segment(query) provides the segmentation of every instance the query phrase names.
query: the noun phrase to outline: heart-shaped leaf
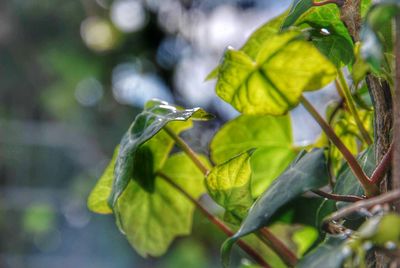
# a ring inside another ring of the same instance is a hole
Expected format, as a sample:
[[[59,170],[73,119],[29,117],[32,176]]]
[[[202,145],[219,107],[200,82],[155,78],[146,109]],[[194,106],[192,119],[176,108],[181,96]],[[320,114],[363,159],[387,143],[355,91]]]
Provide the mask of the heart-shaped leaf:
[[[256,116],[242,115],[225,124],[216,134],[210,144],[210,149],[211,159],[217,164],[221,164],[241,153],[243,153],[253,148],[257,148],[250,159],[252,174],[251,186],[253,197],[259,196],[271,184],[274,179],[278,177],[296,156],[296,150],[294,149],[293,142],[291,124],[289,115],[279,116]]]
[[[257,200],[251,208],[246,218],[243,222],[239,230],[230,238],[225,242],[222,248],[222,258],[226,267],[229,262],[229,253],[233,244],[241,237],[255,231],[260,228],[267,225],[271,218],[278,209],[288,202],[306,191],[313,189],[317,189],[327,184],[328,180],[328,172],[323,149],[315,149],[308,153],[302,151],[285,172],[280,175],[272,184]]]
[[[300,97],[304,91],[310,91],[319,89],[331,82],[336,76],[336,68],[310,43],[300,39],[299,32],[291,31],[269,37],[268,42],[264,43],[260,49],[255,59],[253,59],[242,51],[237,51],[229,48],[225,53],[223,60],[220,66],[216,89],[217,94],[224,100],[229,103],[240,112],[247,114],[259,114],[281,115],[298,105]]]
[[[120,144],[119,151],[114,170],[114,177],[113,186],[109,201],[111,207],[114,207],[119,197],[123,192],[127,186],[134,172],[135,166],[138,162],[136,158],[136,154],[139,147],[155,135],[170,121],[187,121],[189,118],[201,120],[206,120],[212,118],[212,116],[200,108],[188,109],[183,109],[158,100],[152,100],[147,103],[142,113],[136,116],[136,118],[123,137]]]
[[[228,219],[234,223],[240,223],[242,219],[246,216],[249,208],[253,202],[250,185],[251,179],[250,157],[253,151],[249,151],[235,157],[222,164],[213,167],[206,178],[206,186],[210,195],[215,201],[217,203],[226,209],[225,215],[229,214],[229,217],[225,217],[225,220]]]
[[[160,256],[164,254],[175,237],[190,234],[192,223],[192,216],[194,209],[194,204],[167,182],[163,178],[157,177],[155,181],[154,192],[145,191],[136,181],[130,181],[127,188],[118,200],[116,208],[120,216],[120,224],[130,243],[140,255],[145,256],[149,255],[154,256]],[[161,171],[168,176],[194,198],[198,198],[205,191],[203,183],[203,175],[186,155],[180,153],[169,157]]]

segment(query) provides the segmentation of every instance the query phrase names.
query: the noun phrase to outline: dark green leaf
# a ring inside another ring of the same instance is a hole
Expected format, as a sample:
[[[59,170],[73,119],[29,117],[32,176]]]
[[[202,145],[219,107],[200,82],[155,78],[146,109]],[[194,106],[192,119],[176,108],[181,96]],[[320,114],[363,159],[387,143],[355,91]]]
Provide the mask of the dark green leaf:
[[[293,25],[301,15],[313,7],[313,4],[314,0],[294,0],[289,12],[282,25],[282,29],[284,30]]]
[[[250,157],[253,152],[246,152],[233,158],[222,164],[213,167],[206,178],[206,186],[211,197],[220,205],[226,209],[226,212],[230,213],[233,218],[237,218],[235,222],[240,221],[245,217],[249,208],[253,202],[250,185],[251,179]]]
[[[334,5],[327,5],[320,7],[314,7],[302,15],[295,24],[301,27],[312,27],[310,32],[312,41],[319,51],[338,67],[354,62],[353,45],[352,40],[346,28],[340,18],[340,13],[338,7]]]
[[[225,124],[217,133],[211,142],[210,147],[210,152],[212,160],[217,164],[222,164],[237,155],[253,148],[257,148],[250,160],[252,172],[252,177],[251,186],[253,197],[259,196],[271,183],[274,179],[278,177],[295,157],[296,152],[293,146],[293,142],[291,124],[289,115],[275,117],[271,116],[254,116],[242,115]]]
[[[337,181],[334,188],[333,192],[337,194],[344,195],[355,195],[362,196],[364,193],[363,189],[358,180],[354,175],[346,162],[341,168],[338,173]],[[374,151],[372,147],[370,147],[360,154],[357,158],[357,160],[361,167],[368,176],[371,176],[376,166],[375,159]],[[346,205],[346,202],[336,202],[339,209]]]
[[[345,247],[346,237],[341,235],[339,236],[328,236],[323,243],[322,243],[316,248],[304,257],[296,266],[296,268],[318,268],[325,267],[334,268],[338,268],[342,267],[342,264],[351,251]]]
[[[223,261],[226,266],[229,261],[229,253],[233,243],[243,236],[255,231],[260,228],[268,224],[274,213],[282,206],[301,194],[311,189],[317,189],[327,184],[328,180],[328,173],[323,149],[315,149],[308,153],[302,151],[285,172],[276,179],[272,184],[257,200],[251,208],[237,233],[230,238],[224,243],[222,251]]]
[[[114,179],[113,186],[109,201],[112,208],[120,196],[127,186],[134,172],[135,167],[137,164],[136,154],[139,147],[155,135],[170,121],[185,121],[190,118],[194,119],[205,120],[210,119],[212,116],[200,108],[188,109],[182,109],[178,107],[170,105],[165,102],[157,100],[152,100],[147,103],[143,112],[138,115],[122,139],[120,145],[119,151],[114,170]]]

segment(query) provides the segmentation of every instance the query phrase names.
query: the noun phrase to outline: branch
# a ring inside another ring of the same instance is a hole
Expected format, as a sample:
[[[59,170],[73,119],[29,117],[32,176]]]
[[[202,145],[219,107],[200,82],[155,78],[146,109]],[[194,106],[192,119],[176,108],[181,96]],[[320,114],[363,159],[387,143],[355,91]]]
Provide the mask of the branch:
[[[325,198],[337,201],[352,202],[356,202],[361,200],[365,200],[362,197],[354,195],[341,195],[330,193],[325,192],[320,190],[312,190],[310,191],[316,194]]]
[[[391,191],[372,198],[359,201],[344,208],[332,214],[323,220],[323,226],[325,226],[331,222],[333,221],[337,221],[354,212],[363,209],[367,209],[379,204],[389,203],[392,202],[396,201],[400,199],[400,189],[396,189],[396,190]]]
[[[177,190],[194,204],[201,212],[206,217],[223,232],[228,236],[231,236],[235,233],[219,219],[209,212],[203,205],[190,195],[181,187],[177,184],[169,177],[165,174],[157,171],[157,175],[159,176]],[[238,243],[239,247],[243,249],[250,256],[260,265],[263,267],[270,268],[271,266],[248,244],[242,240],[240,240],[236,243]]]
[[[202,162],[195,153],[184,140],[179,137],[176,133],[167,126],[163,126],[165,127],[163,128],[167,133],[176,143],[186,154],[200,170],[205,176],[209,171],[208,169]]]
[[[356,178],[358,179],[364,190],[367,196],[368,197],[373,196],[379,193],[379,189],[375,185],[371,184],[369,179],[360,166],[355,158],[352,154],[342,142],[332,129],[317,111],[305,97],[301,95],[300,101],[305,108],[314,118],[328,137],[332,142],[338,149],[342,154]]]

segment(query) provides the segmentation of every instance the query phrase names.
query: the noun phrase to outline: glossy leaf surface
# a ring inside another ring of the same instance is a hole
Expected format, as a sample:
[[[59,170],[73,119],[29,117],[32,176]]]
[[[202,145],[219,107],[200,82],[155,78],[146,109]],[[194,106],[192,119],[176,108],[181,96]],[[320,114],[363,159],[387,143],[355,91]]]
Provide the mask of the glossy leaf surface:
[[[147,103],[143,112],[139,114],[121,140],[119,151],[114,170],[114,178],[112,192],[109,201],[112,208],[120,196],[127,186],[134,172],[136,161],[136,153],[140,146],[157,134],[169,121],[185,121],[190,118],[202,120],[210,119],[212,116],[200,108],[188,109],[182,109],[178,107],[170,105],[164,101],[152,100]]]

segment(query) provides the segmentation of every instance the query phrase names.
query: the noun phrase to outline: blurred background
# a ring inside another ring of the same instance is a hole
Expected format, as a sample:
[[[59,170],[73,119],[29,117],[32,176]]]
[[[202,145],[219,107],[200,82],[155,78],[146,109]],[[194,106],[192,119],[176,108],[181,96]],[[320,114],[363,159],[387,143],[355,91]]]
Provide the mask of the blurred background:
[[[115,146],[145,102],[155,97],[188,107],[200,106],[217,115],[219,120],[197,126],[184,137],[200,152],[207,153],[207,143],[221,123],[236,116],[237,112],[216,97],[214,91],[214,82],[204,82],[204,78],[217,64],[226,46],[240,47],[251,33],[264,22],[288,8],[291,1],[244,0],[40,0],[1,0],[0,6],[0,267],[118,267],[219,267],[219,248],[224,236],[196,213],[193,237],[177,239],[166,256],[159,259],[144,259],[137,255],[116,228],[113,217],[91,214],[86,207],[86,197],[109,160]],[[318,135],[320,129],[298,109],[293,114],[293,121],[301,121],[301,125],[293,124],[297,143],[308,143]],[[320,110],[333,95],[331,91],[325,90],[311,96],[320,100],[316,104]]]

